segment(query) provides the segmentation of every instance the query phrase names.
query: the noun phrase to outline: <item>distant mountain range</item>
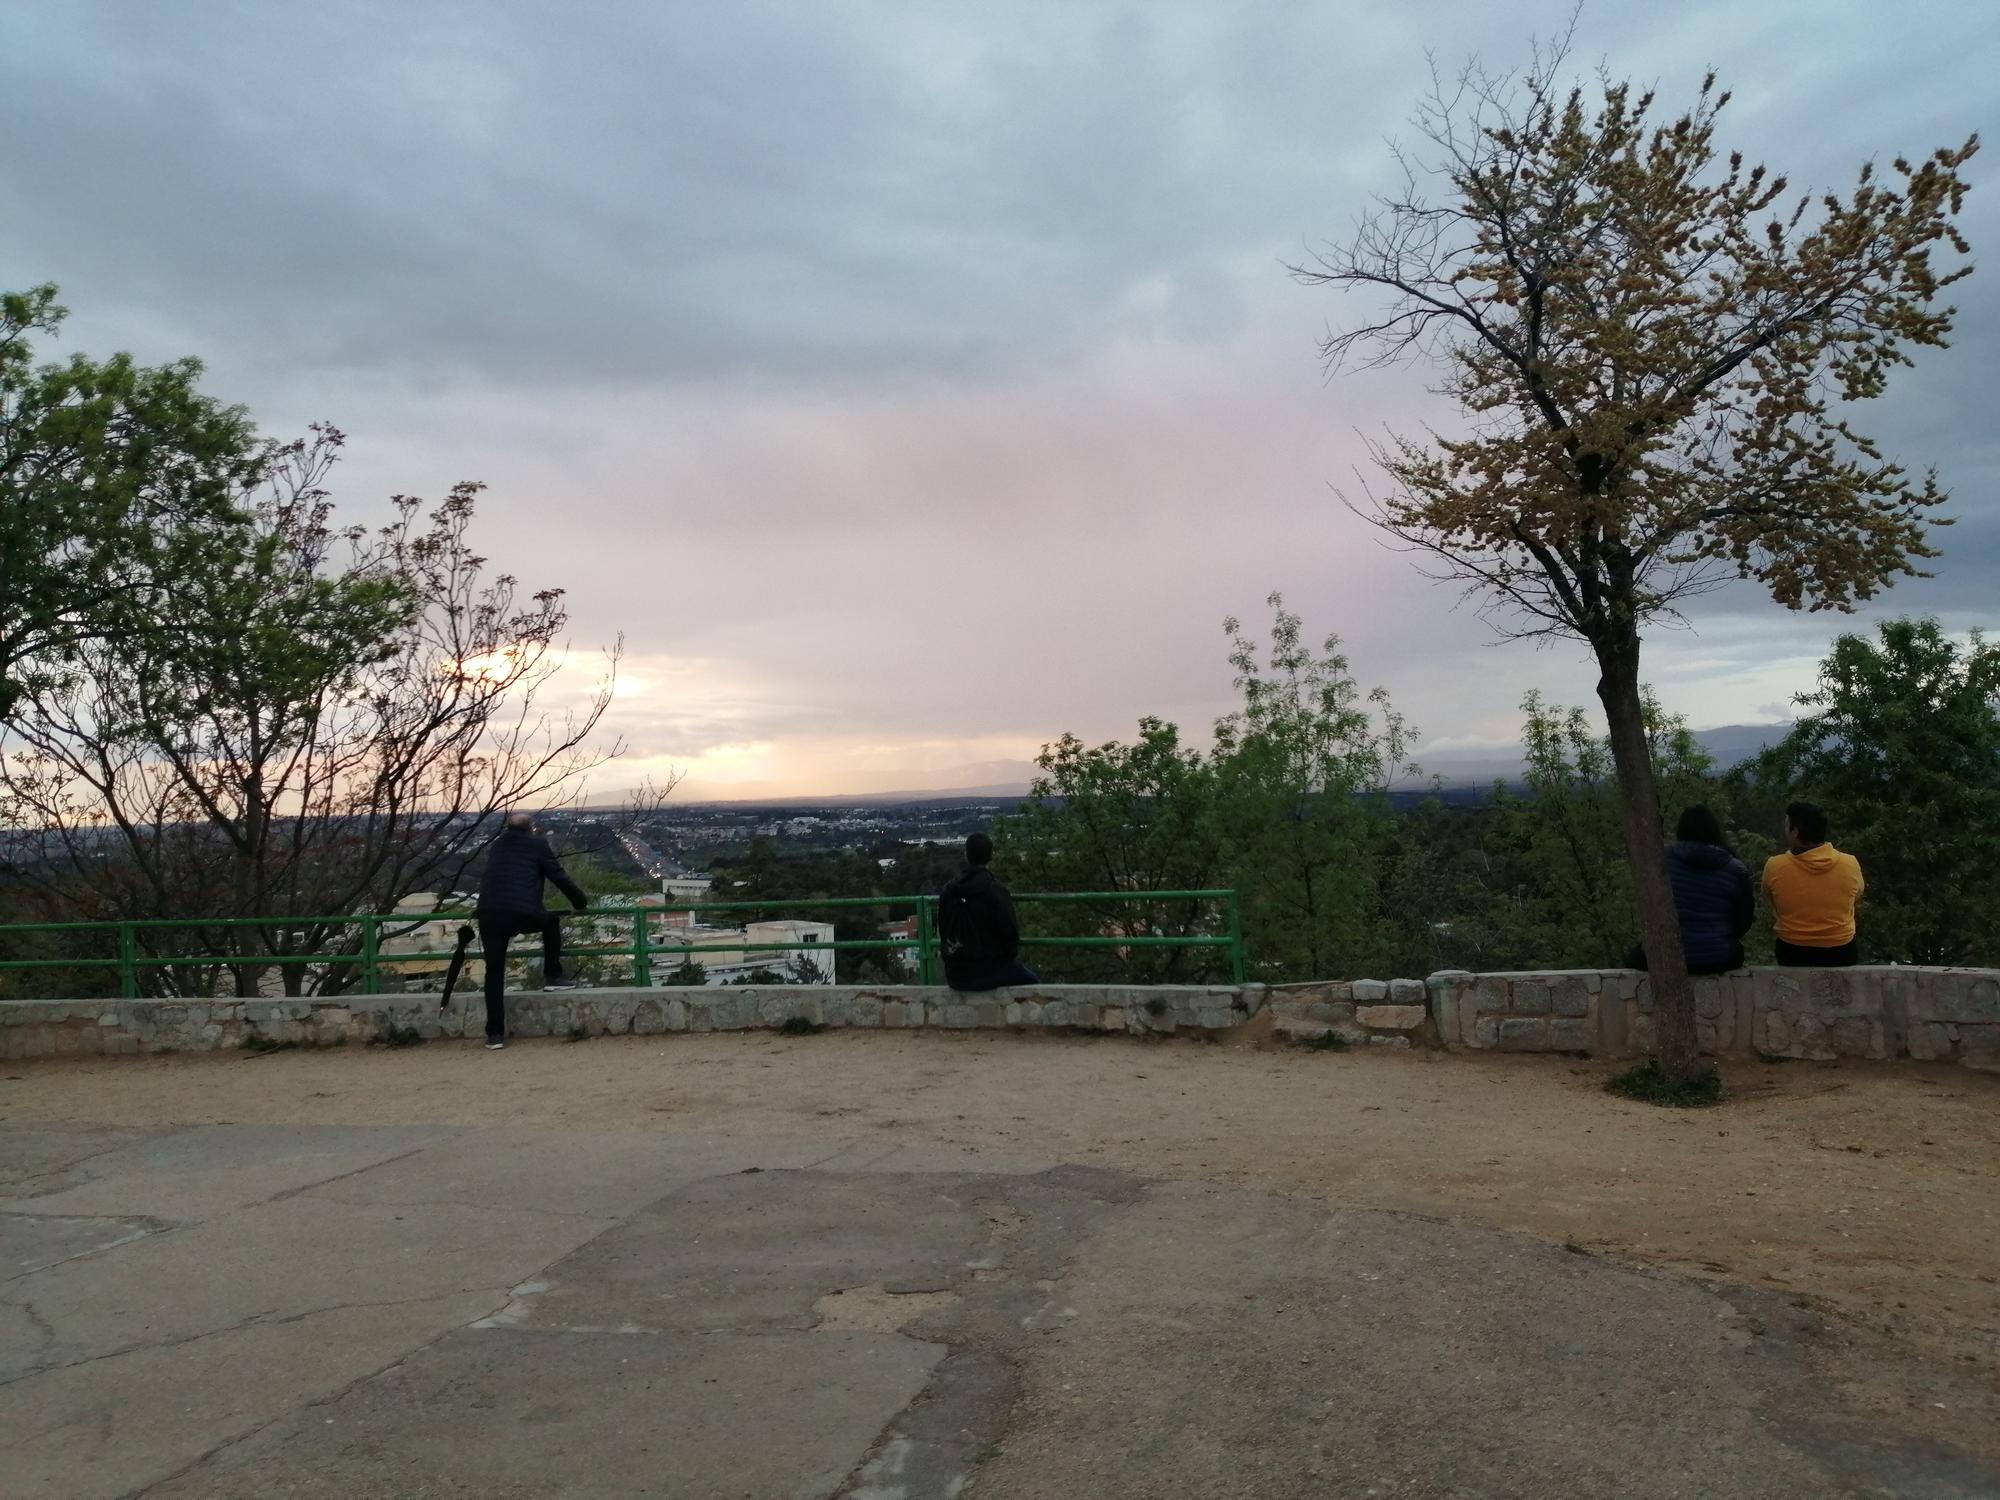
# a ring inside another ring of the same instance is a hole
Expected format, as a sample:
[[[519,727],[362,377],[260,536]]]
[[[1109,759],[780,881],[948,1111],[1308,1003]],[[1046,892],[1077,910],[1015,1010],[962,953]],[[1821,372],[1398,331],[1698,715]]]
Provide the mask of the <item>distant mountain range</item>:
[[[1419,785],[1428,785],[1433,778],[1441,778],[1447,787],[1486,786],[1496,781],[1517,781],[1522,775],[1524,752],[1520,745],[1495,747],[1492,751],[1420,753],[1415,757],[1422,770]],[[1793,726],[1789,723],[1754,725],[1732,725],[1694,732],[1694,739],[1713,757],[1718,769],[1725,770],[1733,768],[1784,738]]]
[[[699,794],[682,800],[711,805],[779,807],[883,805],[1016,799],[1026,796],[1037,769],[1029,762],[992,761],[958,768],[940,778],[947,784],[929,788],[905,788],[811,796],[762,796],[749,789],[736,795]],[[1420,753],[1416,758],[1424,773],[1418,781],[1404,784],[1410,788],[1428,787],[1435,777],[1449,788],[1484,788],[1497,781],[1517,782],[1522,775],[1524,750],[1518,745],[1502,745],[1487,750]],[[1789,723],[1725,726],[1695,732],[1695,740],[1713,757],[1719,769],[1730,769],[1782,739],[1792,727]]]

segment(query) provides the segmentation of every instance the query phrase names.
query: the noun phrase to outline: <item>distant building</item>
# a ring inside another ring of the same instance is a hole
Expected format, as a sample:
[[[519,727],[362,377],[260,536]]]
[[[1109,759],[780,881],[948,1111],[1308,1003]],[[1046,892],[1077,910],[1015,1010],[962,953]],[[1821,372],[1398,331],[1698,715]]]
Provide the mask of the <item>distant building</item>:
[[[832,924],[792,920],[751,922],[739,928],[684,927],[676,925],[663,927],[657,941],[664,950],[652,959],[655,984],[664,984],[676,968],[690,958],[703,967],[705,985],[715,986],[746,979],[760,969],[778,973],[790,980],[792,967],[801,961],[818,976],[810,982],[828,985],[836,983],[836,954],[832,950],[792,951],[757,946],[761,944],[833,942],[835,936]]]

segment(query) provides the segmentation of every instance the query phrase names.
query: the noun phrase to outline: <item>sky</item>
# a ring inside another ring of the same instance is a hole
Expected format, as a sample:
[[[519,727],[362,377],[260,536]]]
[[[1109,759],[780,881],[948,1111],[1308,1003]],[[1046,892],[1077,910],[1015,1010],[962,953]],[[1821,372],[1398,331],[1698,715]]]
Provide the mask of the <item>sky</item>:
[[[0,286],[57,282],[73,315],[58,347],[204,361],[207,388],[282,436],[324,418],[350,436],[335,489],[343,517],[377,520],[394,492],[439,497],[460,478],[486,482],[476,536],[496,568],[569,591],[573,693],[622,638],[621,681],[605,727],[627,746],[597,794],[676,770],[688,797],[869,792],[1016,782],[1045,741],[1131,737],[1142,714],[1175,720],[1199,740],[1232,702],[1222,619],[1261,625],[1278,590],[1314,637],[1337,632],[1362,684],[1385,686],[1434,756],[1515,740],[1525,691],[1588,704],[1594,678],[1579,647],[1506,643],[1342,505],[1365,477],[1367,438],[1450,419],[1421,367],[1326,374],[1315,340],[1366,307],[1295,282],[1284,268],[1347,232],[1383,188],[1431,64],[1512,67],[1568,18],[1568,4],[1107,4],[431,3],[19,0],[0,12]],[[1721,137],[1807,186],[1845,188],[1861,161],[1923,154],[1993,124],[2000,7],[1954,3],[1592,3],[1578,21],[1573,55],[1686,100],[1711,66],[1735,93]],[[1834,634],[1891,613],[1933,613],[1955,630],[2000,623],[1999,271],[1954,287],[1959,332],[1862,413],[1895,457],[1937,468],[1959,515],[1933,579],[1902,584],[1858,620],[1786,613],[1748,587],[1711,598],[1649,646],[1647,678],[1696,728],[1787,718]],[[1961,224],[1978,254],[2000,239],[1984,155]]]

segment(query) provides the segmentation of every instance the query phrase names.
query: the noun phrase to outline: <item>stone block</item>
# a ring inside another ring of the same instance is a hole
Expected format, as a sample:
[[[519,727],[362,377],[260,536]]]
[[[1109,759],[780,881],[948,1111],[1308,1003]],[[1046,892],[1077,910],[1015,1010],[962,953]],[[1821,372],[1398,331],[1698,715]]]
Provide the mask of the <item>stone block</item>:
[[[1508,1010],[1527,1015],[1545,1015],[1551,1007],[1550,987],[1547,981],[1531,979],[1517,978],[1512,981]]]
[[[1470,1034],[1467,1039],[1469,1045],[1478,1048],[1491,1048],[1499,1045],[1501,1021],[1497,1018],[1483,1017],[1475,1020]]]
[[[1105,1006],[1101,1010],[1099,1029],[1109,1032],[1121,1032],[1128,1030],[1128,1012],[1122,1007]]]
[[[1506,978],[1489,975],[1478,979],[1471,992],[1471,1004],[1469,1010],[1461,992],[1461,1015],[1494,1014],[1504,1012],[1509,1008],[1512,986]]]
[[[1383,1005],[1363,1005],[1356,1008],[1354,1018],[1360,1025],[1373,1029],[1394,1030],[1406,1030],[1422,1025],[1428,1018],[1427,1006],[1421,1005]]]
[[[1711,977],[1697,977],[1690,981],[1694,991],[1697,1018],[1713,1021],[1720,1018],[1724,1010],[1724,999],[1720,982]]]
[[[1925,982],[1919,997],[1911,1001],[1909,1013],[1913,1019],[1944,1023],[1983,1025],[2000,1024],[2000,981],[1990,973],[1975,971],[1940,972],[1932,970],[1924,973]]]
[[[1511,1018],[1499,1022],[1498,1044],[1502,1050],[1545,1050],[1548,1044],[1548,1024],[1542,1019]]]
[[[1368,1045],[1375,1048],[1408,1049],[1411,1045],[1410,1039],[1404,1035],[1373,1035],[1368,1038]]]
[[[1296,1008],[1302,1011],[1304,1018],[1324,1024],[1333,1024],[1356,1020],[1357,1006],[1352,1002],[1319,1002]]]
[[[1865,1016],[1844,1016],[1835,1018],[1831,1027],[1832,1044],[1839,1056],[1882,1059],[1885,1055],[1880,1022]]]
[[[884,1001],[878,996],[870,994],[855,995],[848,1003],[848,1024],[858,1027],[879,1028],[883,1023]]]
[[[1197,1011],[1196,1024],[1205,1030],[1226,1030],[1246,1019],[1242,1012],[1229,1009],[1208,1008]]]
[[[941,1008],[943,1012],[940,1024],[947,1029],[973,1029],[979,1024],[977,1011],[971,1003],[948,1003]]]
[[[1403,1005],[1425,1005],[1427,996],[1427,986],[1423,981],[1412,979],[1396,979],[1389,982],[1389,998],[1392,1003]]]
[[[1577,1018],[1587,1016],[1590,1008],[1591,992],[1584,977],[1580,975],[1566,975],[1552,981],[1549,987],[1550,1008],[1555,1016]]]
[[[1589,1052],[1593,1050],[1592,1041],[1587,1022],[1581,1019],[1560,1018],[1550,1021],[1548,1029],[1548,1044],[1554,1050],[1569,1052]]]
[[[1379,1003],[1389,998],[1389,986],[1386,981],[1368,979],[1353,981],[1349,987],[1351,998],[1358,1003]]]
[[[2000,1025],[1968,1024],[1954,1028],[1958,1031],[1956,1059],[1965,1066],[1985,1071],[2000,1071]]]

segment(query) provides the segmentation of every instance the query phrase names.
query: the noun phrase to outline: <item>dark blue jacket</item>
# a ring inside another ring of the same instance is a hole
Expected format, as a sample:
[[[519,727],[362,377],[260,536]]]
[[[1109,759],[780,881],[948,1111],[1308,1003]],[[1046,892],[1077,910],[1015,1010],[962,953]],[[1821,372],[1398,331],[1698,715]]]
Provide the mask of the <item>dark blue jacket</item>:
[[[480,912],[495,913],[537,914],[543,911],[542,887],[545,879],[555,884],[579,911],[589,905],[586,894],[563,869],[545,838],[529,830],[507,828],[489,846],[477,902]]]
[[[1668,866],[1686,958],[1690,965],[1716,965],[1740,961],[1741,939],[1755,916],[1752,886],[1747,867],[1719,845],[1682,841],[1667,847]]]
[[[986,991],[1006,984],[1022,948],[1010,894],[987,866],[970,867],[946,887],[939,899],[938,918],[940,946],[948,986],[963,991]]]

